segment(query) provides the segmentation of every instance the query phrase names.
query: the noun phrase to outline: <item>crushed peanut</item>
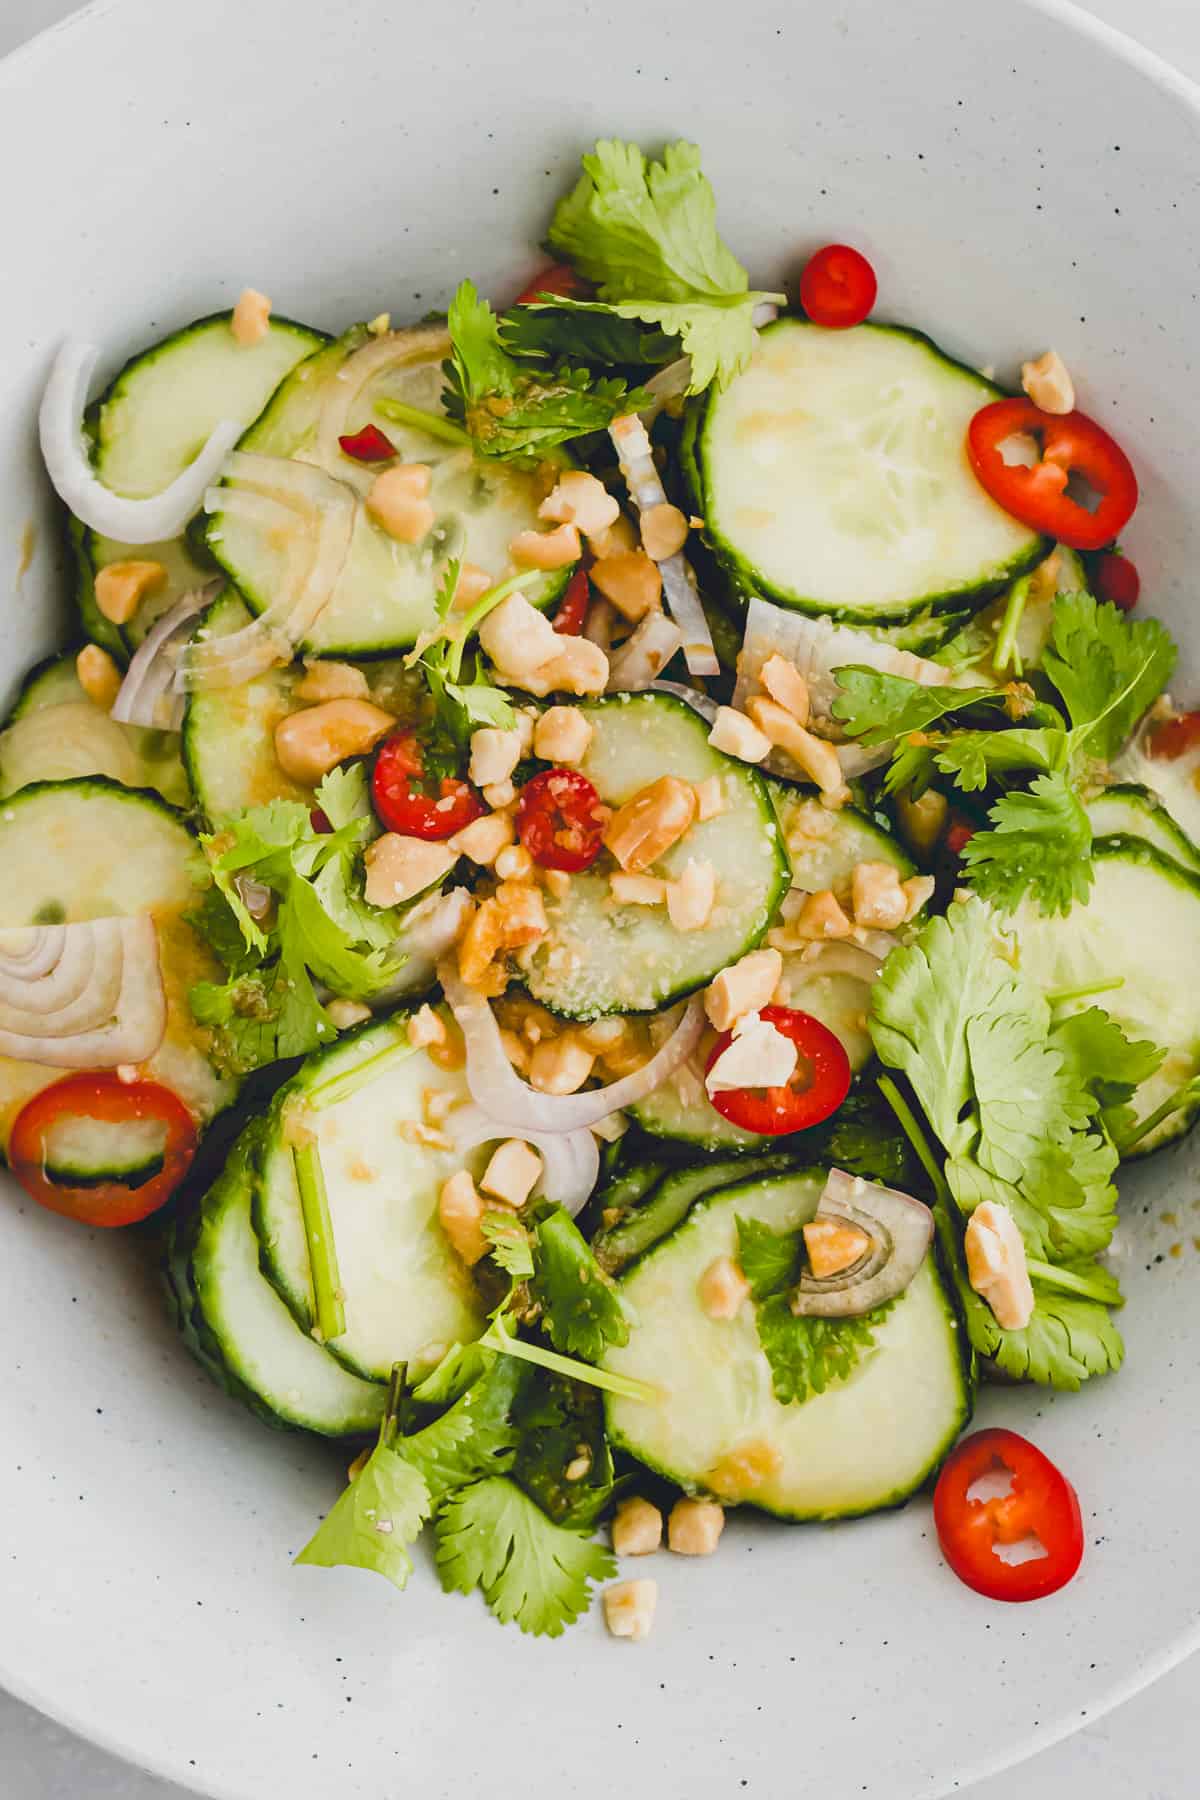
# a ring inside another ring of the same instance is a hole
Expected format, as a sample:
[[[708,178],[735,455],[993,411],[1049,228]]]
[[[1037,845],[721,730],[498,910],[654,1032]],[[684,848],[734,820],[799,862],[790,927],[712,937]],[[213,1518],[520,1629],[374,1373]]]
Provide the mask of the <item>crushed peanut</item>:
[[[970,1286],[987,1302],[1002,1330],[1022,1330],[1027,1326],[1034,1310],[1035,1300],[1028,1272],[1026,1252],[1021,1234],[1010,1212],[1001,1203],[984,1201],[971,1213],[964,1235],[964,1249]]]
[[[528,880],[533,876],[534,868],[533,859],[523,845],[511,842],[506,848],[502,849],[496,858],[494,866],[497,876],[506,881]]]
[[[796,916],[791,922],[791,931],[796,937],[816,941],[834,940],[849,937],[852,929],[851,921],[831,890],[822,890],[806,896]]]
[[[482,1230],[484,1203],[468,1171],[460,1170],[450,1177],[441,1188],[438,1206],[439,1221],[456,1253],[469,1266],[480,1260],[487,1251],[488,1242]]]
[[[87,644],[79,651],[75,660],[76,676],[87,698],[107,713],[116,700],[122,684],[122,676],[112,656],[95,644]]]
[[[725,810],[725,803],[720,775],[712,775],[694,785],[697,808],[697,821],[704,822],[721,815]]]
[[[1068,414],[1075,409],[1075,394],[1071,376],[1060,356],[1053,350],[1048,350],[1038,359],[1023,363],[1021,371],[1022,387],[1034,404],[1045,412],[1058,415]]]
[[[606,1624],[611,1636],[642,1642],[649,1634],[653,1624],[657,1598],[657,1585],[655,1581],[644,1579],[612,1584],[604,1590],[602,1600]]]
[[[740,1267],[731,1257],[726,1256],[717,1259],[706,1268],[697,1287],[701,1308],[710,1319],[723,1321],[735,1318],[750,1292],[750,1285]]]
[[[517,534],[509,543],[509,555],[519,568],[534,569],[549,571],[558,569],[578,561],[582,553],[579,531],[574,524],[565,523],[548,532],[526,530]]]
[[[247,288],[242,291],[233,309],[231,319],[231,331],[239,347],[250,348],[263,341],[268,333],[272,302],[266,295],[252,288]]]
[[[866,1231],[851,1222],[832,1216],[818,1216],[801,1228],[811,1271],[816,1280],[829,1279],[854,1266],[870,1250],[871,1240]]]
[[[642,544],[648,556],[656,563],[661,563],[681,551],[686,543],[689,529],[688,520],[680,509],[668,503],[661,503],[643,510],[640,521]]]
[[[706,1015],[717,1032],[729,1031],[740,1018],[769,1004],[782,975],[782,957],[778,950],[767,948],[749,952],[715,977],[705,992],[704,1001]]]
[[[507,781],[511,776],[522,755],[521,732],[516,728],[482,727],[472,732],[470,746],[469,779],[479,788]]]
[[[543,1159],[529,1144],[514,1137],[502,1143],[492,1155],[479,1184],[482,1192],[508,1206],[519,1208],[525,1204],[543,1172]]]
[[[651,1554],[660,1549],[663,1532],[663,1518],[660,1509],[644,1498],[634,1496],[623,1500],[618,1504],[613,1521],[611,1534],[613,1551],[618,1557]]]
[[[620,905],[654,906],[667,904],[668,883],[663,879],[643,874],[616,872],[610,877],[610,889],[613,900]]]
[[[407,1036],[409,1044],[419,1049],[446,1044],[448,1035],[446,1024],[430,1005],[424,1003],[412,1016],[408,1023]]]
[[[591,743],[594,734],[591,722],[578,707],[556,705],[547,709],[538,720],[533,736],[534,755],[543,760],[560,765],[576,764],[582,761]]]
[[[144,598],[165,584],[169,573],[163,564],[152,560],[130,560],[108,564],[95,575],[94,588],[96,605],[105,618],[118,625],[125,625],[134,616]]]
[[[763,665],[759,678],[769,697],[783,707],[803,726],[807,725],[810,713],[810,698],[807,683],[793,662],[774,652]]]
[[[820,788],[823,804],[841,806],[850,796],[834,745],[808,731],[783,707],[773,700],[756,696],[747,701],[746,712],[768,741],[787,755]]]
[[[743,761],[756,764],[762,762],[771,750],[771,740],[743,714],[731,707],[721,706],[709,734],[708,742],[717,750]]]
[[[905,921],[908,911],[909,898],[902,890],[898,871],[893,864],[881,861],[867,860],[856,865],[851,878],[851,898],[855,921],[858,925],[881,930],[894,930]]]
[[[513,843],[515,834],[512,818],[508,813],[494,812],[475,819],[448,840],[449,848],[456,854],[464,855],[478,866],[484,867],[493,865],[501,853]]]
[[[494,902],[499,910],[501,922],[501,941],[504,948],[513,949],[538,941],[549,930],[542,891],[529,882],[501,882],[495,891]]]
[[[339,1031],[348,1030],[359,1024],[364,1023],[372,1017],[371,1009],[363,1003],[342,997],[335,997],[326,1003],[326,1011],[331,1021]]]
[[[723,1507],[715,1501],[695,1498],[683,1498],[675,1503],[668,1520],[668,1545],[673,1552],[686,1555],[711,1555],[715,1550],[724,1527],[725,1516]]]
[[[435,520],[434,509],[426,496],[429,486],[429,468],[422,464],[393,466],[376,476],[366,498],[366,510],[388,536],[399,542],[413,544],[423,541],[432,530]]]
[[[455,857],[445,842],[432,842],[395,833],[386,833],[365,848],[363,855],[366,870],[365,895],[370,904],[386,908],[397,905],[413,898],[444,878],[454,866]]]
[[[636,623],[661,605],[662,579],[656,563],[641,549],[616,552],[597,562],[590,571],[591,583],[628,621]]]
[[[716,872],[713,864],[706,859],[689,858],[679,878],[668,884],[667,903],[669,918],[676,930],[684,933],[703,929],[708,924],[716,899]]]
[[[625,872],[638,873],[649,868],[688,831],[695,817],[696,803],[694,790],[675,776],[665,775],[643,788],[613,814],[605,831],[604,842]]]
[[[595,1056],[575,1033],[567,1033],[557,1038],[537,1044],[530,1057],[529,1080],[534,1090],[551,1095],[565,1095],[577,1092],[590,1077],[595,1063]]]
[[[305,658],[305,673],[293,688],[293,698],[308,703],[320,703],[340,699],[369,699],[370,691],[366,676],[362,670],[348,663]]]
[[[274,730],[275,757],[285,775],[300,785],[314,787],[336,765],[349,757],[364,754],[395,726],[395,717],[367,700],[346,698],[327,701],[283,717]]]
[[[572,524],[592,541],[602,537],[615,524],[620,512],[618,502],[595,476],[583,471],[570,470],[560,476],[556,485],[539,507],[539,517],[550,522]]]

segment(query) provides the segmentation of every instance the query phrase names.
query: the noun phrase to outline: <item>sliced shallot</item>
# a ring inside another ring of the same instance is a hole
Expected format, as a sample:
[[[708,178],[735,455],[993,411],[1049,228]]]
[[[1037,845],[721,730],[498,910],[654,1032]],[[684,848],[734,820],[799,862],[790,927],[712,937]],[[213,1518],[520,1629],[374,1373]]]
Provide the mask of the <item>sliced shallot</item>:
[[[659,562],[666,602],[682,634],[682,647],[689,672],[696,677],[718,675],[720,667],[691,566],[681,550]],[[640,513],[669,503],[653,458],[649,437],[640,418],[635,414],[616,419],[609,431],[618,454],[622,473]]]
[[[76,517],[100,535],[134,546],[155,543],[177,537],[199,509],[204,492],[218,474],[244,427],[235,420],[220,420],[191,464],[161,492],[139,500],[116,494],[99,479],[90,462],[82,430],[90,383],[100,354],[97,346],[69,338],[58,351],[41,404],[38,422],[42,452],[54,488]]]
[[[166,1008],[155,925],[149,914],[60,925],[0,931],[0,1055],[78,1071],[144,1062],[158,1050],[166,1030]]]
[[[578,1213],[594,1189],[599,1173],[599,1150],[593,1133],[586,1129],[558,1132],[510,1129],[475,1103],[455,1110],[446,1124],[456,1150],[462,1153],[502,1137],[519,1136],[537,1150],[542,1157],[543,1169],[536,1191],[549,1202],[563,1206],[572,1216]]]
[[[639,691],[655,685],[657,675],[683,645],[683,635],[678,625],[660,611],[653,611],[646,616],[621,646],[610,652],[610,668],[606,691],[610,693]]]
[[[192,632],[194,618],[216,598],[224,584],[217,581],[184,594],[176,605],[157,619],[131,660],[109,715],[118,722],[155,729],[179,730],[182,724],[184,697],[177,692],[177,664],[169,652]]]
[[[683,683],[657,680],[648,683],[648,691],[672,695],[682,700],[710,724],[715,723],[719,709],[719,702],[703,691]]]

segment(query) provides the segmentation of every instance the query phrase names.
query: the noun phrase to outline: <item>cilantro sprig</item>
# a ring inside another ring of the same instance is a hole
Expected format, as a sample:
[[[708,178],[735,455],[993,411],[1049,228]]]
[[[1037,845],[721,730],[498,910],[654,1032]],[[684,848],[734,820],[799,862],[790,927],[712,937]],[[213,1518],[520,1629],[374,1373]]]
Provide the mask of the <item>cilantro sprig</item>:
[[[875,1330],[889,1311],[890,1302],[856,1318],[830,1319],[794,1315],[789,1299],[806,1265],[801,1232],[776,1233],[759,1221],[738,1216],[736,1221],[740,1264],[750,1286],[759,1341],[770,1366],[775,1397],[782,1404],[804,1402],[812,1393],[821,1394],[835,1381],[845,1379],[875,1346]]]
[[[482,725],[511,730],[517,719],[507,695],[489,680],[479,650],[470,640],[484,619],[510,595],[536,583],[540,578],[536,571],[517,574],[490,588],[471,608],[456,619],[452,613],[462,566],[461,557],[448,558],[435,598],[437,626],[419,638],[405,665],[419,668],[426,681],[434,706],[436,733],[460,749],[468,745],[472,732]]]

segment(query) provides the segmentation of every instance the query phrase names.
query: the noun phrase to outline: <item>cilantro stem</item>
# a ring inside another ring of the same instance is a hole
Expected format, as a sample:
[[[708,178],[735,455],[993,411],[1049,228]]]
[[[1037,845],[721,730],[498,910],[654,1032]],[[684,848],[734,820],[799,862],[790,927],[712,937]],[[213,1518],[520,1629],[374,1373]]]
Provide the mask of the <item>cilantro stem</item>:
[[[1083,985],[1052,990],[1047,993],[1046,998],[1052,1008],[1069,1002],[1120,989],[1124,984],[1125,977],[1114,977]]]
[[[312,1111],[319,1112],[352,1096],[392,1068],[415,1054],[414,1048],[403,1038],[393,1044],[385,1047],[340,1074],[331,1076],[311,1089],[305,1097],[306,1104]]]
[[[444,416],[389,398],[383,398],[375,401],[375,410],[391,422],[406,425],[457,447],[471,447],[472,437],[466,430]]]
[[[1122,1156],[1135,1144],[1148,1134],[1173,1113],[1188,1105],[1194,1100],[1200,1100],[1200,1077],[1195,1077],[1179,1088],[1128,1133],[1122,1135],[1116,1145]]]
[[[1098,1280],[1094,1282],[1069,1270],[1031,1258],[1027,1258],[1027,1270],[1030,1278],[1044,1286],[1108,1304],[1113,1304],[1111,1280]]]
[[[930,1142],[898,1088],[888,1075],[877,1080],[878,1089],[889,1104],[929,1178],[939,1200],[948,1206],[954,1203],[942,1170],[938,1165]]]
[[[293,1158],[312,1279],[317,1329],[325,1342],[337,1337],[346,1331],[346,1320],[326,1185],[317,1144],[311,1143],[293,1148]]]
[[[993,658],[994,667],[999,671],[1005,671],[1011,662],[1014,673],[1019,677],[1023,675],[1023,665],[1016,640],[1019,627],[1031,587],[1032,575],[1025,575],[1014,582],[1010,590]]]
[[[659,1400],[660,1391],[652,1385],[634,1378],[611,1373],[510,1335],[496,1319],[479,1341],[480,1347],[502,1353],[629,1399],[649,1404]]]

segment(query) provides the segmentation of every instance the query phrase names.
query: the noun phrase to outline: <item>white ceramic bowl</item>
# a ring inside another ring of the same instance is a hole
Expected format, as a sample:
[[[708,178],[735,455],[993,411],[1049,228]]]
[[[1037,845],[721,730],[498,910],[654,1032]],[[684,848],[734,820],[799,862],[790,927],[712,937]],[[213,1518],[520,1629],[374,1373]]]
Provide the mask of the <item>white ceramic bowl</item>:
[[[1200,515],[1194,504],[1197,94],[1151,58],[1064,5],[990,0],[852,0],[792,7],[770,0],[609,0],[597,8],[531,0],[504,9],[456,0],[421,9],[371,0],[104,1],[0,68],[0,346],[0,556],[11,571],[27,520],[40,524],[34,565],[0,610],[0,684],[60,640],[67,585],[34,449],[34,403],[54,345],[68,330],[99,338],[112,366],[148,339],[259,285],[287,312],[333,328],[388,306],[401,319],[443,302],[463,274],[503,296],[528,277],[550,206],[596,135],[699,138],[729,239],[764,283],[830,237],[860,243],[880,273],[880,315],[925,326],[953,351],[1011,374],[1020,356],[1054,344],[1078,376],[1083,407],[1116,424],[1145,484],[1130,540],[1151,606],[1196,650]],[[1192,1647],[1200,1605],[1194,1525],[1200,1418],[1194,1151],[1169,1150],[1125,1182],[1126,1371],[1077,1397],[993,1390],[980,1412],[1031,1432],[1078,1482],[1090,1539],[1083,1574],[1054,1600],[1011,1610],[972,1597],[939,1564],[925,1502],[861,1525],[790,1530],[747,1516],[708,1563],[659,1558],[660,1620],[645,1646],[614,1644],[594,1615],[557,1644],[502,1631],[473,1600],[443,1597],[426,1569],[402,1599],[378,1579],[288,1566],[344,1477],[336,1451],[264,1430],[207,1385],[176,1343],[130,1243],[90,1235],[3,1193],[0,1421],[0,1675],[15,1691],[102,1743],[205,1792],[244,1799],[522,1792],[526,1800],[607,1794],[933,1796],[1030,1751],[1114,1703]]]

